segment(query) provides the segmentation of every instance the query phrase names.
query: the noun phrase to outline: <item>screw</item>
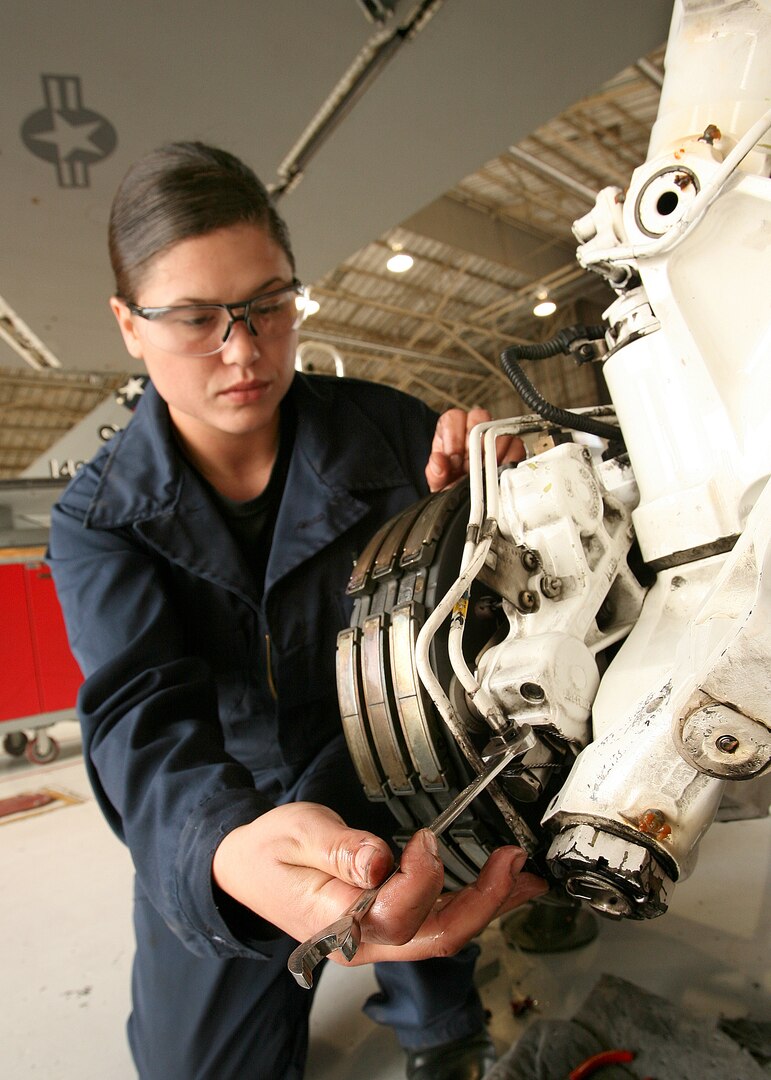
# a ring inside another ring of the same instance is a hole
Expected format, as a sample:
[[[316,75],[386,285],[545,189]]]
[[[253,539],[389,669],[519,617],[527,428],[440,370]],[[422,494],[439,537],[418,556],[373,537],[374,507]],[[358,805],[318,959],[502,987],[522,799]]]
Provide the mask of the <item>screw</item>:
[[[491,596],[482,596],[475,603],[473,609],[475,615],[480,618],[492,618],[501,605],[500,601]]]
[[[520,592],[518,599],[520,608],[525,611],[532,611],[536,609],[538,602],[537,595],[528,590]]]
[[[732,735],[729,734],[725,734],[718,737],[715,744],[719,751],[726,754],[734,754],[739,747],[739,739]]]
[[[537,554],[531,550],[525,550],[521,557],[523,565],[528,571],[535,571],[539,565],[539,560]]]

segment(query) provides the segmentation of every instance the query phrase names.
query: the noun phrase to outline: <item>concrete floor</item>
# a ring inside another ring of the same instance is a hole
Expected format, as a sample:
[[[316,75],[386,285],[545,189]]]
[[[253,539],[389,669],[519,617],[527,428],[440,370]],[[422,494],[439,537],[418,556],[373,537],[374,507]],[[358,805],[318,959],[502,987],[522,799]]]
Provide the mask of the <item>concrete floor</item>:
[[[63,747],[57,763],[38,767],[0,752],[0,800],[21,793],[54,791],[58,801],[22,817],[0,819],[2,979],[0,983],[0,1076],[5,1080],[45,1077],[49,1080],[127,1080],[135,1076],[124,1035],[132,945],[130,918],[131,867],[127,853],[108,830],[91,796],[85,776],[76,725],[64,722],[51,731]],[[641,923],[613,923],[602,919],[595,941],[570,953],[530,955],[507,945],[499,926],[490,927],[481,937],[482,955],[478,969],[482,995],[491,1014],[490,1029],[501,1052],[515,1042],[532,1018],[570,1018],[603,972],[616,975],[713,1020],[721,1016],[771,1020],[771,966],[769,962],[771,827],[768,818],[713,825],[702,842],[698,865],[690,879],[676,888],[670,910],[662,919]],[[375,1027],[358,1010],[375,985],[369,968],[346,970],[330,964],[320,987],[312,1019],[312,1047],[306,1080],[402,1080],[404,1058],[389,1031]],[[527,1015],[516,1017],[510,1003],[527,995],[538,1003]]]

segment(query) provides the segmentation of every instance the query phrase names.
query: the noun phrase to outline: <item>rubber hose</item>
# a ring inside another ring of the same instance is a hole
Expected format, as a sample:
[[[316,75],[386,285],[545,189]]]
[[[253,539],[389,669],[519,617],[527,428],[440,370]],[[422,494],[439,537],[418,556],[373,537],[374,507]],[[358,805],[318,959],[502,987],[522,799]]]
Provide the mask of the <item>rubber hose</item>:
[[[572,326],[564,329],[546,342],[530,345],[515,345],[504,350],[500,358],[501,367],[523,400],[534,412],[556,425],[580,431],[613,441],[618,441],[621,437],[620,428],[589,416],[563,409],[548,402],[542,397],[525,374],[517,361],[521,359],[536,360],[567,352],[571,343],[579,338],[597,339],[604,336],[604,328],[600,326]]]

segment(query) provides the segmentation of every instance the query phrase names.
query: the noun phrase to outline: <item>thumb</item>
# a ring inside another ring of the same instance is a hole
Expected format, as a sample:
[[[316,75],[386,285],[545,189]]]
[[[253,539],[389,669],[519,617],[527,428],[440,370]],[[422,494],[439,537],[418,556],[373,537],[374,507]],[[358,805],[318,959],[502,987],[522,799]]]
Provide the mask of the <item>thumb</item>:
[[[451,475],[451,471],[450,460],[446,454],[438,451],[433,451],[430,456],[425,471],[426,478],[430,492],[435,492],[439,491],[449,482]]]
[[[320,845],[325,858],[317,861],[317,868],[342,881],[360,888],[371,888],[381,883],[393,867],[393,856],[387,843],[377,836],[343,826],[341,826],[334,836],[330,836],[327,843]]]
[[[391,870],[394,861],[392,853],[385,842],[376,837],[367,837],[358,843],[354,851],[353,864],[353,876],[349,879],[352,884],[365,888],[370,888],[380,884]],[[346,878],[342,872],[339,876]]]
[[[393,860],[389,845],[381,838],[364,830],[348,827],[336,812],[319,804],[302,802],[279,805],[258,818],[250,827],[257,831],[251,841],[254,850],[281,866],[317,871],[315,888],[320,889],[332,878],[360,888],[367,888],[380,883],[390,870]]]

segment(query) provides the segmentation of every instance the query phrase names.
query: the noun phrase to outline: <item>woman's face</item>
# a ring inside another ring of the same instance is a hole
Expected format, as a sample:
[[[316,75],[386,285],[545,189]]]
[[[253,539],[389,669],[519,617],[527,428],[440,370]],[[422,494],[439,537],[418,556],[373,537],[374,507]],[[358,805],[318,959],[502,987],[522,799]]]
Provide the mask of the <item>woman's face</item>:
[[[147,338],[146,320],[131,313],[124,302],[112,297],[111,304],[130,355],[143,361],[155,388],[168,405],[173,422],[184,437],[203,450],[207,439],[221,435],[236,436],[275,431],[278,407],[293,378],[298,331],[266,342],[251,334],[242,320],[234,323],[222,352],[202,357],[178,355],[157,348]],[[287,255],[262,226],[241,223],[178,242],[151,262],[132,301],[139,307],[174,306],[197,303],[237,303],[292,282],[293,270]]]

